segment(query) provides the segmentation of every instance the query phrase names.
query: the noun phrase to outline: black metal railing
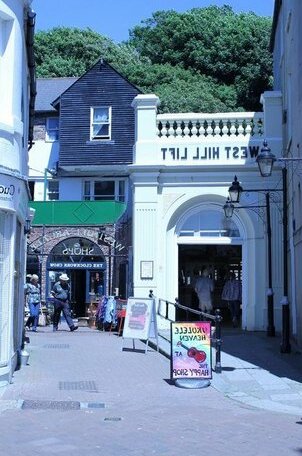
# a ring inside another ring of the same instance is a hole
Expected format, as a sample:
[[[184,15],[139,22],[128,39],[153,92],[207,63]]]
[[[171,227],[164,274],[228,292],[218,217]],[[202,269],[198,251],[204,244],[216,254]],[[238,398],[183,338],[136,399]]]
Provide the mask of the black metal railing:
[[[221,334],[221,327],[222,317],[219,309],[215,309],[215,315],[209,314],[204,312],[200,310],[196,310],[180,304],[177,298],[176,298],[174,303],[166,300],[160,299],[158,301],[158,307],[157,314],[162,317],[169,321],[178,321],[174,318],[170,318],[170,311],[173,310],[175,316],[176,313],[175,310],[180,309],[184,311],[186,316],[186,321],[190,321],[189,315],[192,314],[196,316],[203,321],[210,321],[214,322],[214,328],[213,335],[211,331],[211,344],[215,346],[215,365],[214,369],[216,373],[221,373],[222,369],[221,364],[221,347],[222,343]],[[148,297],[154,297],[151,289]],[[164,306],[164,311],[161,310]]]

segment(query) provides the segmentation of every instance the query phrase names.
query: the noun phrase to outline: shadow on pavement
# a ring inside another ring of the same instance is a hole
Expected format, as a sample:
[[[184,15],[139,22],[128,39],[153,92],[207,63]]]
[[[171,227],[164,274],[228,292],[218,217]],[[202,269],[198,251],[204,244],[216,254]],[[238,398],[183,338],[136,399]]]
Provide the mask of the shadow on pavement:
[[[279,377],[286,377],[292,380],[302,383],[302,351],[293,346],[290,354],[282,354],[280,351],[281,336],[277,335],[274,337],[268,337],[265,332],[249,332],[238,329],[230,328],[223,328],[222,333],[222,351],[230,355],[245,361],[253,365],[249,367],[245,367],[245,369],[264,369]],[[227,366],[222,363],[222,370],[227,371],[237,370],[237,366]]]

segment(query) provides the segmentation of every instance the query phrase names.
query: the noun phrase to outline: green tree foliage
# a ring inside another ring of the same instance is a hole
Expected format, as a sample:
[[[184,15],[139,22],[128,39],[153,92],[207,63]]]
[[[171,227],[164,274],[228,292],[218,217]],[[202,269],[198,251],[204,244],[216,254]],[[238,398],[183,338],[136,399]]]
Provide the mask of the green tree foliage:
[[[222,112],[240,110],[259,110],[259,98],[261,93],[270,87],[271,73],[271,57],[268,50],[271,23],[268,18],[259,17],[252,13],[236,15],[229,6],[222,7],[196,8],[184,13],[178,13],[174,11],[158,11],[131,31],[129,42],[117,43],[89,29],[84,30],[58,27],[46,32],[37,32],[35,41],[37,76],[42,77],[80,76],[86,71],[101,57],[105,59],[130,81],[146,93],[155,93],[160,97],[161,103],[160,108],[161,112]]]
[[[111,61],[118,65],[128,61],[134,65],[138,58],[137,53],[134,48],[126,44],[117,45],[111,40],[89,29],[83,30],[75,28],[70,28],[58,27],[45,32],[43,31],[36,33],[35,40],[35,51],[38,77],[63,77],[80,76],[90,68],[98,59],[102,57]]]
[[[272,71],[272,62],[269,50],[269,42],[271,26],[271,19],[257,16],[253,13],[235,14],[229,6],[218,7],[212,6],[207,8],[195,8],[184,13],[178,13],[174,11],[159,11],[154,13],[152,17],[133,29],[130,34],[130,43],[136,48],[140,55],[149,58],[153,64],[163,64],[180,65],[216,79],[220,83],[235,86],[238,105],[243,105],[245,109],[259,109],[259,95],[270,86]]]
[[[169,64],[160,64],[140,63],[137,65],[124,65],[120,66],[121,74],[126,74],[129,79],[145,93],[154,93],[159,96],[161,103],[159,108],[160,112],[222,112],[244,110],[236,105],[236,92],[234,86],[218,83],[215,79],[190,70],[186,70],[179,66],[173,66]]]

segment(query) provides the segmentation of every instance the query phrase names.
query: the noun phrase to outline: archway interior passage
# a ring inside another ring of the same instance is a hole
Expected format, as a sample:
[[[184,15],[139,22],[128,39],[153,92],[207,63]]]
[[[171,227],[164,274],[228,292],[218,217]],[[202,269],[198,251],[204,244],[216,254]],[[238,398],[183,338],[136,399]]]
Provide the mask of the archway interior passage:
[[[242,249],[241,245],[205,245],[187,244],[185,245],[179,245],[178,257],[179,271],[179,280],[178,295],[180,304],[194,309],[198,309],[198,299],[194,289],[194,282],[205,266],[207,268],[214,282],[213,301],[213,309],[220,308],[223,316],[224,323],[230,322],[230,317],[226,301],[221,300],[222,291],[228,272],[234,272],[241,281],[242,275]],[[180,320],[187,317],[180,310],[176,318]],[[196,319],[191,313],[190,319]]]

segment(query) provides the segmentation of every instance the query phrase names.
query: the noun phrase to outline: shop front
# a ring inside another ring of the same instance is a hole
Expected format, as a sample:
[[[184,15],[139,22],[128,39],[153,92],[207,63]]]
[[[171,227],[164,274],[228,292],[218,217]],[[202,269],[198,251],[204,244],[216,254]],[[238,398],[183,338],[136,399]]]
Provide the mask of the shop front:
[[[46,293],[48,297],[52,288],[62,272],[66,273],[70,277],[71,297],[71,306],[73,313],[77,317],[84,317],[87,313],[87,308],[90,302],[91,296],[104,294],[106,279],[106,264],[103,252],[97,244],[85,238],[73,238],[71,237],[60,242],[53,248],[48,256],[46,265],[47,273]]]
[[[61,273],[65,273],[70,277],[71,295],[71,306],[75,317],[85,317],[87,313],[87,308],[95,296],[119,294],[119,284],[122,291],[126,278],[124,271],[124,264],[128,261],[127,253],[122,253],[127,250],[115,241],[114,235],[110,231],[110,226],[106,231],[106,237],[99,227],[33,227],[28,243],[27,262],[27,273],[36,273],[41,277],[42,293],[42,302],[51,302],[51,290]],[[118,250],[123,248],[122,252]]]

